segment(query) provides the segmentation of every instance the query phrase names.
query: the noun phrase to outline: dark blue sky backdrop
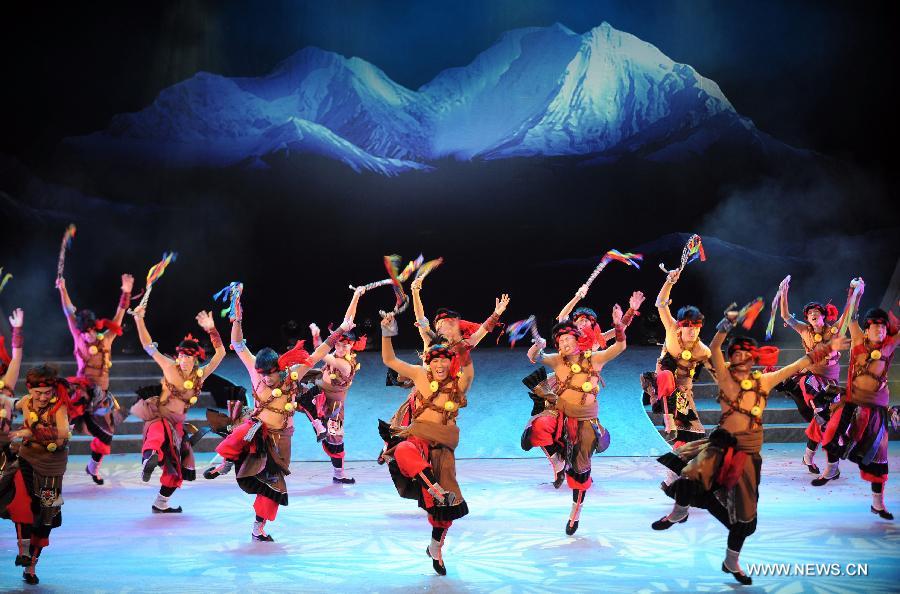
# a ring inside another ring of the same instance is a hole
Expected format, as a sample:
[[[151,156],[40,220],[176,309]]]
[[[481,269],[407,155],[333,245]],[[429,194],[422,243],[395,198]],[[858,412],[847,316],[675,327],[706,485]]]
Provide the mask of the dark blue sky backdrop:
[[[161,89],[203,70],[229,75],[259,75],[307,44],[367,59],[406,87],[417,88],[444,68],[466,64],[510,28],[544,26],[559,22],[580,33],[605,21],[654,44],[675,61],[688,63],[719,84],[740,113],[752,117],[760,128],[787,142],[859,162],[874,170],[890,170],[884,147],[897,125],[885,100],[896,64],[893,24],[877,3],[683,0],[646,2],[582,0],[563,2],[544,0],[365,1],[361,0],[294,1],[243,2],[195,1],[172,3],[76,3],[50,9],[30,3],[5,8],[1,26],[5,81],[17,81],[7,92],[2,150],[39,163],[60,137],[102,129],[113,114],[145,107]]]

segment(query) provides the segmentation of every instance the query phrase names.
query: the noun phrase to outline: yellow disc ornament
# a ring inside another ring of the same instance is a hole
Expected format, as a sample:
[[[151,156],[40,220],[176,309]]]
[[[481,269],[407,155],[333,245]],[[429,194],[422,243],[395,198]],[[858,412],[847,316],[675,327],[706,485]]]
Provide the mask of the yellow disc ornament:
[[[593,354],[591,350],[587,350],[583,352],[585,360],[586,359],[590,359],[592,355]]]
[[[685,351],[682,351],[681,356],[682,359],[687,361],[692,359],[692,355],[691,351],[687,350],[683,350]]]
[[[98,353],[99,351],[96,345],[91,345],[88,350],[91,355],[94,355]]]
[[[753,381],[749,379],[745,379],[740,382],[740,386],[742,390],[749,390],[753,388]]]
[[[8,417],[8,413],[6,409],[4,408],[5,409],[0,409],[0,418],[6,418]]]
[[[762,413],[762,409],[758,406],[754,406],[750,411],[752,416],[756,417],[760,417]]]
[[[429,385],[430,388],[432,392],[437,392],[439,388],[439,385],[437,381],[431,381]]]
[[[882,355],[881,351],[877,349],[873,350],[872,350],[870,354],[870,358],[873,360],[877,360],[881,359]]]
[[[195,396],[194,396],[189,399],[189,403],[192,405],[196,404],[198,400],[199,399]]]
[[[284,410],[288,412],[290,412],[294,410],[294,404],[290,402],[289,402],[284,405]]]
[[[444,403],[444,409],[449,412],[453,412],[457,407],[456,403],[452,402],[454,401],[448,401]]]
[[[361,364],[359,363],[357,363],[355,367],[356,372],[357,371],[361,368]]]
[[[583,392],[588,393],[593,391],[594,387],[594,386],[591,381],[587,381],[582,384],[581,388]]]
[[[573,363],[570,368],[572,372],[572,373],[576,374],[581,372],[582,370],[581,366],[577,363]]]
[[[821,334],[817,333],[813,337],[815,342],[821,342],[823,338]]]
[[[46,449],[50,452],[54,452],[56,451],[58,446],[55,442],[51,442],[47,444]]]
[[[296,381],[299,379],[299,373],[296,371],[292,371],[290,375],[291,380]]]
[[[4,389],[5,387],[5,381],[2,379],[0,379],[0,390]]]
[[[55,396],[51,398],[50,403],[55,404],[58,400],[59,399]]]
[[[753,370],[751,373],[751,377],[755,379],[759,379],[761,377],[762,373],[761,371],[757,370]]]
[[[283,393],[281,389],[279,388],[274,388],[272,391],[272,396],[276,398],[281,397]]]
[[[693,378],[694,377],[696,372],[695,369],[691,368],[689,372],[689,376]]]
[[[331,373],[329,376],[331,380],[333,380],[337,379],[337,375],[335,373]]]
[[[34,412],[32,411],[29,415],[29,420],[32,424],[38,421],[38,415]]]
[[[353,358],[353,354],[348,354],[344,356],[344,359],[349,362],[351,362]]]
[[[190,390],[194,388],[194,382],[191,380],[185,380],[183,384],[184,389],[186,390]]]
[[[196,372],[196,374],[198,378],[203,377],[204,373],[204,369],[200,368],[198,368]]]

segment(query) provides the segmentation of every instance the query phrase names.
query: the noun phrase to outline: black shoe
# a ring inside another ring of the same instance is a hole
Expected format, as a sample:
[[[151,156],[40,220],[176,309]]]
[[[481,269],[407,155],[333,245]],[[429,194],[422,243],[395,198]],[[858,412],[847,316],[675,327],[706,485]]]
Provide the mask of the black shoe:
[[[142,472],[141,478],[143,482],[149,482],[154,470],[159,466],[159,459],[157,454],[155,451],[150,454],[150,456],[143,461]]]
[[[327,430],[326,432],[318,433],[316,436],[316,441],[318,442],[323,442],[327,435]]]
[[[174,507],[160,508],[153,504],[152,507],[152,513],[157,514],[165,514],[178,513],[182,513],[182,506]]]
[[[95,484],[99,485],[103,485],[104,483],[104,479],[90,472],[89,467],[85,466],[85,472],[90,476]],[[38,582],[33,582],[36,583]]]
[[[342,484],[355,484],[356,482],[354,478],[348,477],[343,478],[333,477],[333,483]]]
[[[256,535],[251,533],[251,536],[254,541],[263,542],[274,542],[274,538],[270,535],[266,534],[260,535]]]
[[[32,564],[32,560],[31,556],[27,555],[17,555],[15,562],[16,566],[28,567]]]
[[[894,518],[893,514],[892,514],[885,509],[881,510],[877,510],[874,506],[870,506],[870,511],[874,514],[878,515],[881,518],[887,520],[893,520]]]
[[[813,474],[819,475],[822,473],[817,465],[813,463],[814,464],[808,464],[807,467],[809,472]]]
[[[579,521],[573,521],[569,520],[566,524],[565,533],[570,536],[574,534],[578,529]]]
[[[384,451],[383,451],[378,454],[376,460],[379,465],[384,465],[386,462],[385,458],[383,457]]]
[[[732,575],[736,581],[743,585],[752,585],[752,578],[741,571],[734,572],[727,568],[723,561],[721,568],[723,572]]]
[[[446,568],[442,561],[440,561],[431,557],[430,551],[428,547],[426,547],[426,553],[428,557],[432,559],[433,569],[438,575],[445,576],[447,572],[446,573]]]
[[[31,574],[23,571],[23,579],[26,583],[31,585],[35,585],[39,584],[39,577],[35,574]]]
[[[564,481],[565,479],[565,471],[564,470],[557,472],[555,480],[552,483],[555,489],[559,489]]]
[[[667,516],[662,517],[661,519],[656,521],[651,524],[651,528],[658,531],[665,530],[671,527],[676,523],[685,523],[690,515],[686,515],[684,518],[676,522],[670,521]]]
[[[840,471],[838,471],[833,478],[826,478],[821,476],[811,481],[811,486],[823,486],[832,480],[836,480],[836,479],[840,478]]]

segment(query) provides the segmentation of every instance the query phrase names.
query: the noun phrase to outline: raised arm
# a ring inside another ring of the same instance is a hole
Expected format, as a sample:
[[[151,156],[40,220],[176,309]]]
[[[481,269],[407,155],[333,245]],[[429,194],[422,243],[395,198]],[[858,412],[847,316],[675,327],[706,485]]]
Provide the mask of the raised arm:
[[[849,322],[848,326],[851,338],[856,344],[864,340],[864,333],[858,322],[859,308],[862,296],[865,288],[865,284],[862,278],[856,278],[851,281],[847,302],[843,313],[841,317],[847,316],[852,304],[854,307],[854,312]],[[853,291],[858,285],[860,288],[859,294],[856,296],[855,303],[852,302],[853,298]]]
[[[315,349],[322,344],[320,328],[313,322],[309,324],[309,326],[312,338],[312,342]]]
[[[670,293],[673,286],[678,280],[680,276],[680,271],[674,270],[669,272],[657,298],[656,305],[661,320],[667,331],[674,331],[676,327],[676,322],[671,313],[669,306],[670,302]]]
[[[788,302],[789,280],[786,278],[782,283],[781,289],[780,308],[781,316],[784,322],[794,330],[800,332],[806,326],[790,313]]]
[[[639,315],[639,308],[645,299],[644,294],[640,291],[634,291],[629,300],[629,309],[627,310],[622,318],[622,324],[625,328],[629,327],[635,316]],[[603,335],[604,340],[608,341],[614,338],[616,334],[615,328],[611,328],[610,330],[603,332],[602,337]]]
[[[425,370],[420,366],[412,365],[405,362],[396,357],[392,342],[392,337],[397,335],[398,332],[397,323],[393,315],[390,313],[383,318],[381,323],[382,331],[382,360],[385,365],[399,374],[415,381],[420,379]]]
[[[355,289],[353,296],[349,305],[345,313],[344,320],[354,320],[356,315],[357,307],[359,299],[366,291],[365,286],[360,286]]]
[[[727,376],[728,367],[724,357],[722,348],[728,333],[734,325],[733,321],[724,317],[717,327],[717,332],[709,345],[710,353],[710,360],[717,383]]]
[[[625,327],[622,323],[623,313],[620,306],[617,304],[613,307],[612,316],[613,320],[615,341],[612,346],[594,354],[591,359],[593,364],[601,365],[615,358],[625,351],[626,347]]]
[[[494,329],[499,321],[500,317],[505,311],[510,300],[508,294],[503,293],[501,297],[495,299],[495,310],[469,338],[467,342],[474,347],[490,332]]]
[[[138,306],[133,310],[132,314],[134,318],[138,336],[143,348],[161,368],[174,364],[173,360],[158,351],[157,344],[153,342],[144,320],[146,312],[144,306]]]
[[[255,357],[247,347],[243,336],[242,323],[242,314],[243,310],[240,306],[240,296],[237,299],[238,306],[234,309],[238,312],[241,312],[241,317],[235,317],[231,319],[232,323],[231,336],[231,346],[252,377],[255,373]]]
[[[432,341],[432,333],[429,322],[425,314],[424,306],[421,297],[421,293],[423,278],[420,277],[413,280],[410,287],[412,295],[414,314],[416,318],[415,324],[425,347],[426,349]]]
[[[582,285],[576,292],[574,296],[561,310],[557,317],[557,321],[560,322],[566,320],[579,302],[586,297],[589,288],[585,285]]]
[[[226,350],[224,346],[220,335],[215,326],[214,319],[211,312],[207,311],[202,311],[197,314],[196,319],[201,328],[209,335],[211,343],[214,349],[213,357],[203,367],[206,376],[212,374],[222,361],[226,355]]]
[[[117,325],[121,325],[128,307],[133,287],[134,279],[132,275],[126,273],[121,275],[121,292],[115,315],[112,321]]]
[[[14,391],[21,367],[21,363],[23,358],[23,335],[24,313],[21,308],[16,308],[9,317],[9,322],[12,328],[12,353],[9,365],[5,374],[2,379],[5,387],[11,391]]]
[[[75,323],[75,316],[76,308],[72,302],[68,293],[65,278],[58,278],[56,281],[56,285],[60,293],[62,307],[71,335],[77,339],[80,333]]]

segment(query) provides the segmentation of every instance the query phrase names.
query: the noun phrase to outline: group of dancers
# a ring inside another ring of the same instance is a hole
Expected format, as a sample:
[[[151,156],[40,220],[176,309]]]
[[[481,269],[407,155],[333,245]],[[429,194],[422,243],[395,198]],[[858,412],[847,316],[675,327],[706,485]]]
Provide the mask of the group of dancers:
[[[110,389],[111,345],[120,334],[125,313],[131,313],[142,347],[161,369],[161,383],[141,388],[130,412],[144,422],[140,476],[146,483],[160,467],[160,488],[150,510],[158,515],[183,511],[169,502],[176,490],[197,477],[192,447],[209,429],[221,435],[216,459],[202,474],[208,480],[233,472],[242,491],[254,495],[251,538],[259,542],[274,541],[265,527],[287,503],[294,418],[305,419],[333,465],[335,484],[354,484],[344,467],[344,413],[348,392],[360,367],[355,353],[365,347],[365,338],[354,334],[356,309],[367,287],[356,287],[343,319],[323,341],[314,324],[312,353],[299,341],[282,353],[268,347],[252,352],[244,338],[243,286],[233,282],[229,292],[230,347],[247,370],[252,399],[229,401],[225,412],[207,411],[208,427],[199,430],[186,420],[208,379],[228,353],[210,312],[202,311],[195,318],[214,352],[208,359],[201,340],[188,333],[169,356],[153,341],[147,326],[148,300],[130,310],[134,278],[125,274],[115,315],[110,321],[73,305],[62,275],[56,282],[74,346],[77,376],[64,378],[49,364],[26,370],[27,395],[16,401],[14,394],[23,356],[23,310],[12,312],[11,356],[0,346],[0,516],[13,521],[19,545],[15,564],[24,568],[23,579],[31,585],[39,582],[35,569],[52,529],[62,525],[62,484],[73,431],[91,434],[91,456],[85,471],[96,485],[104,485],[101,466],[124,414]],[[706,509],[729,530],[722,569],[742,584],[752,583],[737,561],[744,542],[756,529],[764,410],[773,389],[789,393],[809,424],[803,462],[818,487],[838,478],[841,458],[858,465],[862,479],[871,483],[871,512],[888,521],[894,518],[884,505],[884,485],[888,476],[888,431],[896,409],[890,409],[887,375],[896,348],[897,318],[878,308],[858,317],[864,282],[854,278],[843,314],[816,302],[806,305],[800,320],[788,308],[788,279],[779,288],[780,315],[800,336],[806,355],[779,368],[772,348],[762,350],[752,338],[732,333],[742,318],[737,308],[728,308],[709,346],[699,338],[705,319],[697,307],[683,306],[672,316],[670,293],[683,271],[683,267],[669,272],[655,303],[666,335],[655,369],[640,376],[647,404],[662,417],[673,449],[658,459],[667,474],[660,488],[675,501],[671,512],[651,524],[653,530],[665,530],[688,520],[690,506]],[[495,308],[482,324],[467,322],[456,311],[441,308],[428,320],[422,300],[423,274],[410,287],[422,357],[404,362],[393,351],[401,307],[381,315],[381,357],[388,370],[388,385],[399,386],[407,394],[394,414],[377,428],[385,443],[377,462],[386,465],[400,497],[414,499],[427,514],[432,536],[425,550],[436,573],[445,576],[444,544],[449,527],[470,512],[457,479],[454,453],[461,438],[456,422],[475,378],[472,350],[497,327],[511,299],[505,294],[495,300]],[[587,493],[592,486],[592,455],[608,448],[610,436],[598,419],[603,368],[626,350],[626,328],[639,313],[644,297],[638,290],[630,296],[628,311],[613,307],[610,329],[604,330],[595,311],[578,304],[587,297],[589,282],[561,309],[550,335],[554,352],[534,328],[527,358],[542,366],[523,380],[535,405],[521,438],[522,449],[540,448],[547,457],[556,489],[566,482],[573,498],[564,533],[576,533]],[[719,387],[720,421],[710,432],[701,422],[691,388],[702,364]],[[850,350],[848,377],[840,377],[840,352]],[[828,458],[822,471],[813,458],[820,447]],[[16,414],[22,414],[21,426],[14,428]]]

